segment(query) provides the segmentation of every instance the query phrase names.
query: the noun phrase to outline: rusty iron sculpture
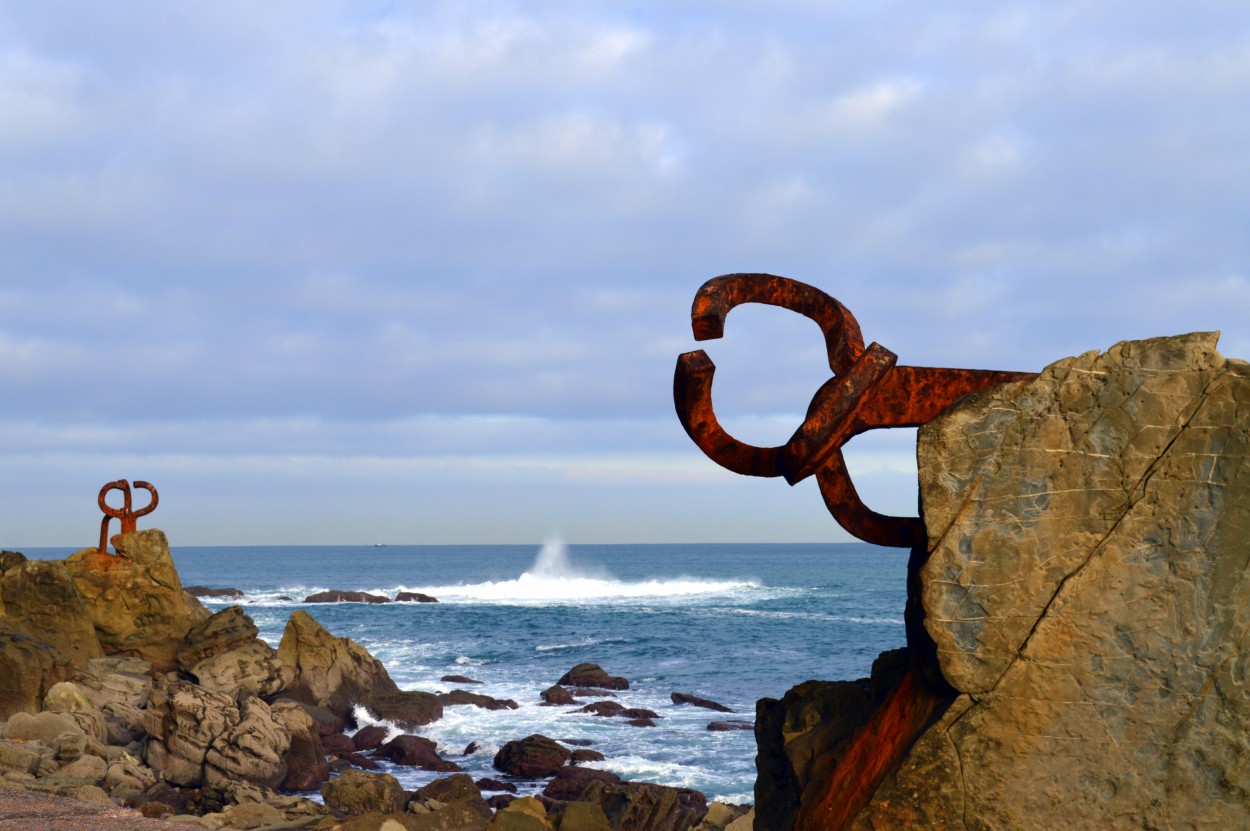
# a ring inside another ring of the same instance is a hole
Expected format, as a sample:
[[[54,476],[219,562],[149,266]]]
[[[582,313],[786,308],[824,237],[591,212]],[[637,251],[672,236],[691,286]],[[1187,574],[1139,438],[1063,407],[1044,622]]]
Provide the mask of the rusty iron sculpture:
[[[925,530],[921,518],[885,516],[864,506],[848,473],[840,448],[852,437],[875,428],[918,427],[930,421],[963,396],[1000,383],[1034,378],[1036,373],[898,366],[896,355],[875,342],[866,347],[857,321],[841,303],[818,289],[784,277],[762,274],[731,274],[710,279],[697,291],[690,316],[696,341],[722,338],[726,316],[734,307],[748,302],[772,305],[792,310],[816,322],[824,334],[829,364],[834,376],[817,390],[802,423],[785,445],[769,448],[756,447],[734,439],[720,425],[712,409],[711,389],[715,366],[703,349],[679,355],[674,378],[674,396],[677,413],[688,434],[709,458],[731,471],[746,475],[784,478],[792,485],[814,474],[827,508],[842,527],[864,541],[884,546],[911,547],[925,543]]]
[[[156,489],[147,482],[135,480],[134,486],[148,491],[151,497],[149,504],[142,509],[134,510],[130,483],[123,479],[105,484],[99,493],[98,502],[100,508],[105,514],[101,524],[98,550],[100,554],[107,554],[108,530],[112,518],[119,519],[121,535],[137,531],[137,518],[151,513],[157,506],[159,497]],[[124,505],[120,508],[114,508],[107,503],[106,496],[112,490],[121,490],[124,496]]]

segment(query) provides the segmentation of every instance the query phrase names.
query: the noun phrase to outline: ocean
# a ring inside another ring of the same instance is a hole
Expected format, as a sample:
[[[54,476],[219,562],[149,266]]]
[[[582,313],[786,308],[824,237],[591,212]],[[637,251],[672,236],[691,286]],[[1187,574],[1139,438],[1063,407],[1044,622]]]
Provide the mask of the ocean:
[[[711,720],[753,719],[756,699],[782,696],[790,687],[810,679],[839,680],[866,676],[879,652],[904,645],[906,550],[850,544],[565,545],[554,541],[541,545],[253,547],[175,547],[172,552],[183,584],[238,588],[246,594],[241,603],[260,629],[260,636],[276,648],[290,612],[304,607],[333,634],[352,638],[382,661],[400,688],[438,692],[458,686],[438,680],[447,674],[467,675],[483,683],[463,688],[520,703],[519,710],[489,711],[471,706],[447,707],[445,718],[418,731],[475,777],[498,777],[490,762],[501,744],[536,732],[558,739],[586,739],[607,758],[593,765],[632,779],[697,789],[712,798],[733,803],[753,802],[755,743],[751,731],[717,732],[706,730]],[[577,663],[591,661],[630,681],[630,689],[617,694],[622,705],[654,710],[662,717],[653,728],[628,726],[624,720],[574,712],[572,707],[539,707],[539,694]],[[327,589],[361,590],[393,597],[400,591],[424,592],[440,603],[302,604],[303,597]],[[708,698],[734,709],[732,715],[670,702],[673,690]],[[409,790],[437,778],[437,774],[386,765]],[[204,600],[214,612],[230,602]],[[462,754],[472,741],[481,748],[469,757]]]

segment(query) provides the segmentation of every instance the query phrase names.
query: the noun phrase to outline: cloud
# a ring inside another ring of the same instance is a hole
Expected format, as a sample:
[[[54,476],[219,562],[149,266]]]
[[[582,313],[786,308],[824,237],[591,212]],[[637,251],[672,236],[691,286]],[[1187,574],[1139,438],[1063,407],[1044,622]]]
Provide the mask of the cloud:
[[[0,370],[6,389],[0,453],[10,459],[86,458],[157,459],[177,482],[177,459],[316,459],[321,476],[350,459],[578,459],[559,469],[583,477],[576,498],[553,483],[547,495],[603,518],[619,507],[609,484],[676,475],[672,453],[693,452],[673,417],[670,382],[676,354],[703,345],[717,362],[716,409],[732,432],[758,444],[784,441],[824,377],[823,345],[813,326],[782,310],[735,310],[721,342],[694,344],[687,311],[704,279],[737,270],[782,273],[822,287],[852,309],[866,334],[912,364],[1030,369],[1127,338],[1220,328],[1227,355],[1250,354],[1246,182],[1250,76],[1243,8],[1229,1],[1179,11],[1170,4],[1019,3],[991,11],[972,4],[693,3],[680,5],[448,2],[409,7],[316,0],[312,3],[10,5],[0,12]],[[269,500],[288,523],[299,475],[274,475]],[[909,489],[897,447],[862,472]],[[798,533],[789,510],[774,506],[771,535]],[[679,525],[676,515],[631,492],[656,510],[666,534]],[[225,487],[225,468],[197,482]],[[438,486],[418,477],[415,494]]]

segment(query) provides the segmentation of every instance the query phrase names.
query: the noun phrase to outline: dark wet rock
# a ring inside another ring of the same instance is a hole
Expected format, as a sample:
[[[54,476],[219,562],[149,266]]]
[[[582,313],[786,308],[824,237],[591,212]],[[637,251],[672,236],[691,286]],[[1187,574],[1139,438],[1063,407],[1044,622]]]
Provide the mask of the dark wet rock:
[[[658,714],[653,711],[643,708],[629,708],[621,711],[620,716],[625,717],[639,719],[656,719],[661,718]]]
[[[708,724],[706,729],[710,731],[726,732],[731,731],[745,731],[754,730],[754,722],[743,720],[727,720],[725,721],[715,721]]]
[[[459,765],[443,759],[438,755],[435,743],[423,737],[404,734],[384,744],[376,750],[375,755],[399,765],[414,766],[427,770],[439,772],[457,772],[462,770]]]
[[[494,795],[487,799],[488,806],[493,810],[498,811],[504,809],[513,801],[518,797],[508,793]]]
[[[711,700],[674,691],[671,695],[671,699],[674,704],[688,704],[697,707],[728,713],[735,712],[731,709]]]
[[[345,755],[341,759],[348,764],[356,768],[373,771],[381,769],[377,762],[361,753],[358,752]]]
[[[214,588],[202,586],[192,586],[188,587],[184,587],[184,591],[193,596],[199,598],[225,598],[234,599],[244,597],[244,593],[236,588]]]
[[[556,706],[575,705],[577,702],[573,695],[565,688],[557,684],[550,687],[540,693],[540,697],[544,705],[549,706]]]
[[[591,768],[568,766],[558,770],[552,780],[543,790],[543,796],[560,801],[571,801],[579,799],[583,791],[590,782],[599,781],[610,784],[618,784],[622,782],[620,777],[610,772]]]
[[[582,748],[572,751],[571,763],[575,765],[587,762],[606,761],[605,755],[599,751]]]
[[[325,754],[341,757],[358,751],[353,742],[353,738],[341,733],[322,738],[322,746]]]
[[[483,777],[475,781],[480,790],[485,791],[498,791],[511,793],[515,794],[519,791],[516,785],[487,777]]]
[[[565,738],[558,740],[563,744],[575,747],[587,747],[591,746],[595,743],[591,739],[572,738]]]
[[[572,687],[567,689],[572,695],[578,698],[593,698],[598,699],[615,698],[616,694],[604,689],[581,687]]]
[[[654,721],[651,718],[641,717],[628,720],[626,724],[630,726],[641,727],[655,727],[656,725]]]
[[[484,695],[457,689],[446,693],[437,694],[438,700],[445,706],[471,705],[488,710],[517,709],[519,706],[516,701],[510,699],[502,700]]]
[[[441,677],[440,681],[447,683],[455,683],[481,685],[483,682],[461,675],[446,675]]]
[[[572,752],[548,737],[537,734],[533,734],[525,738],[505,743],[494,757],[493,764],[496,769],[513,776],[529,779],[544,778],[553,775],[570,761]]]
[[[575,666],[558,680],[558,684],[567,686],[597,688],[615,690],[622,690],[630,688],[628,680],[622,677],[610,676],[596,663],[584,662]]]
[[[469,756],[479,752],[488,747],[487,743],[474,740],[470,742],[465,748],[462,755]]]
[[[624,706],[615,701],[598,701],[584,706],[578,712],[592,713],[599,716],[616,716],[622,714],[625,710]]]
[[[395,602],[439,603],[437,598],[418,592],[399,592],[395,598]]]
[[[412,729],[429,724],[441,718],[443,714],[443,704],[436,695],[427,692],[411,691],[400,691],[388,692],[374,691],[364,695],[359,702],[374,719],[392,721],[402,729]]]
[[[294,599],[291,597],[283,595],[285,596],[280,596],[276,599],[280,601],[294,602]]]
[[[330,590],[328,591],[315,593],[306,597],[302,602],[307,603],[327,603],[354,602],[376,604],[391,602],[390,598],[384,596],[371,594],[361,591]]]
[[[356,751],[372,750],[380,746],[386,739],[389,732],[386,727],[379,725],[370,725],[360,729],[350,738]]]

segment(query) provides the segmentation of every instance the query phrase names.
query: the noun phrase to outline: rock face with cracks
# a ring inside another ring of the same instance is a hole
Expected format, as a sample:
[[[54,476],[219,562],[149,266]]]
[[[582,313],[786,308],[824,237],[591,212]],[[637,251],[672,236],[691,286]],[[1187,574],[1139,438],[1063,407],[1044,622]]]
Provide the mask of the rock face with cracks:
[[[920,575],[926,628],[936,644],[941,672],[959,697],[919,739],[848,826],[858,829],[1238,828],[1250,826],[1250,565],[1250,364],[1220,357],[1214,333],[1123,343],[1056,363],[1031,381],[995,387],[963,401],[919,432],[921,494],[931,553]]]

